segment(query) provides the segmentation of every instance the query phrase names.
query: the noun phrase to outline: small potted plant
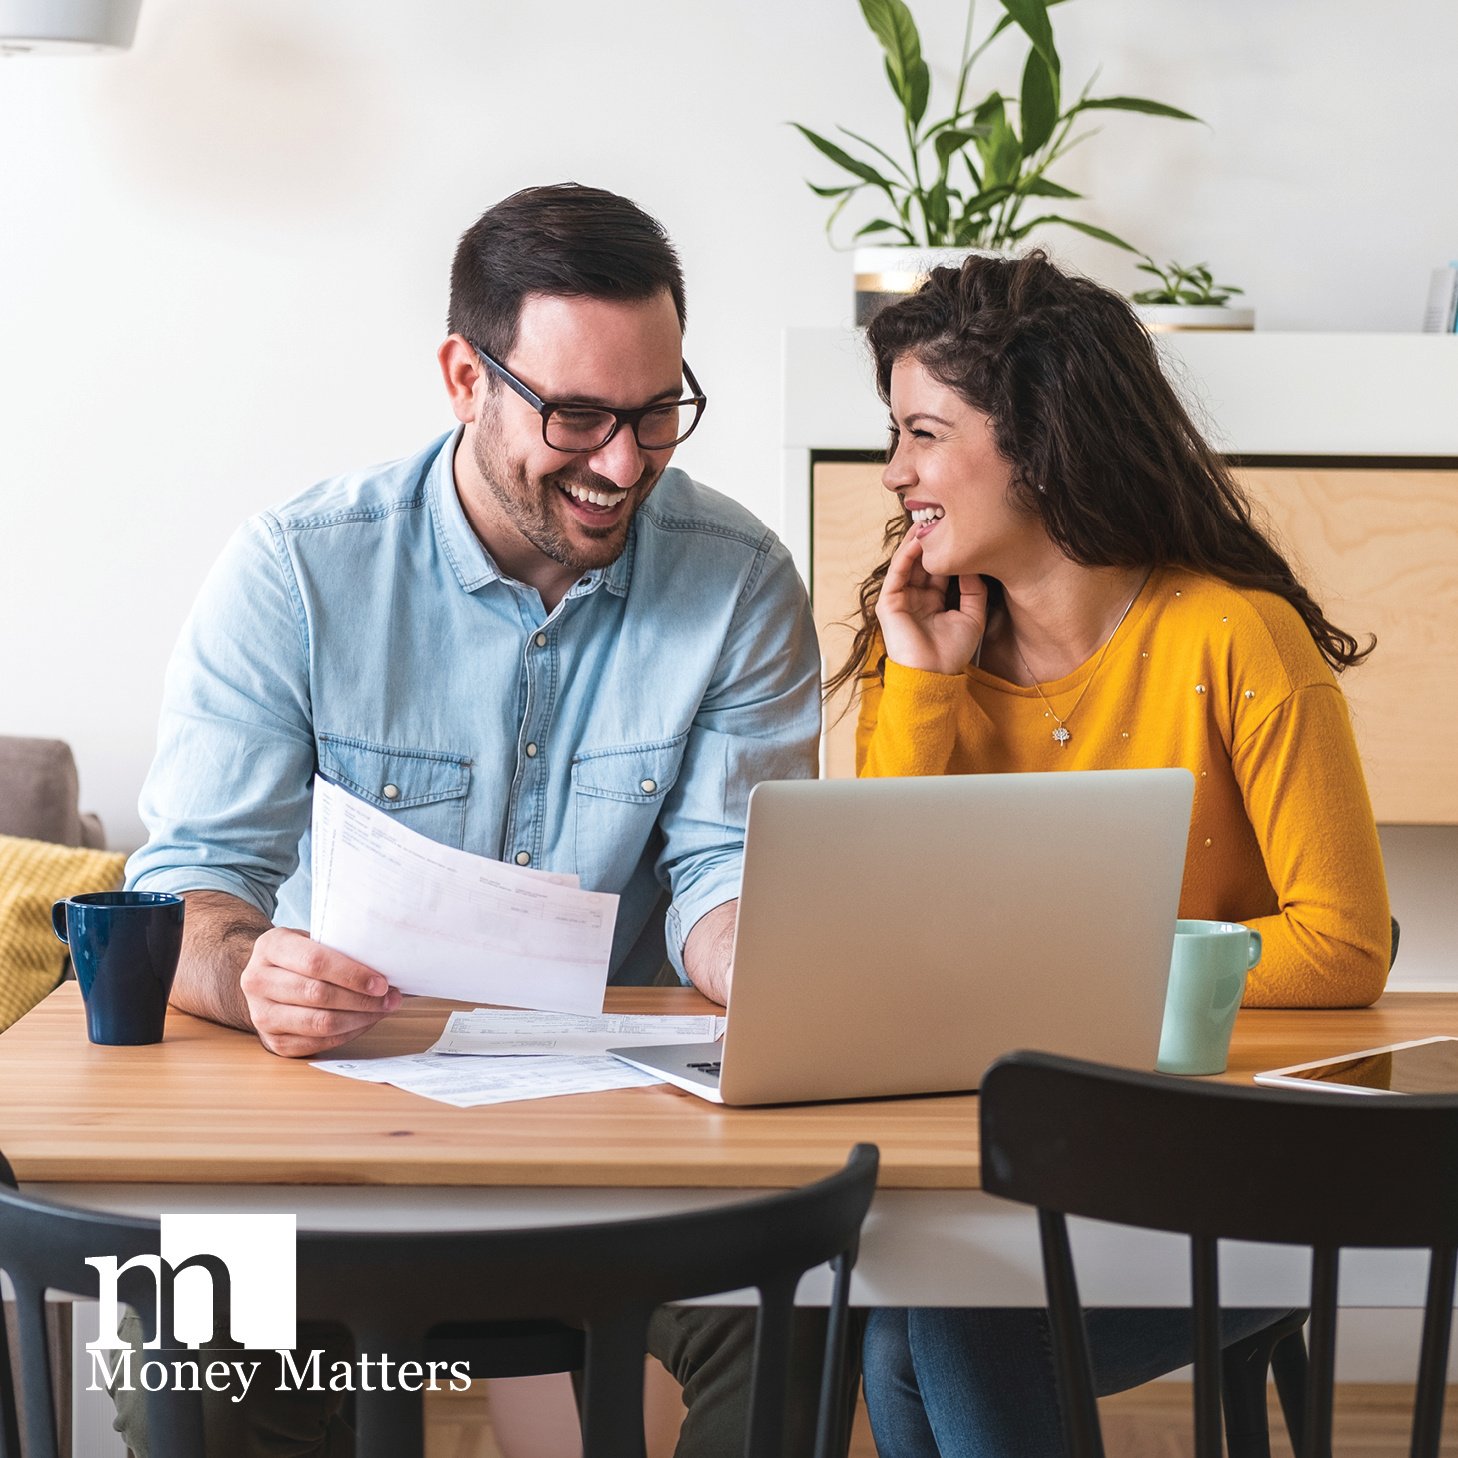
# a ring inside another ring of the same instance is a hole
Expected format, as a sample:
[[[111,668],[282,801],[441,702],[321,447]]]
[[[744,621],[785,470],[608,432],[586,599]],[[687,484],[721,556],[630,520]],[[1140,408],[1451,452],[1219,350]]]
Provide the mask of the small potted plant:
[[[955,97],[949,111],[928,122],[931,83],[916,23],[904,0],[859,0],[863,16],[885,53],[885,72],[902,114],[903,134],[900,156],[847,128],[836,128],[855,149],[792,122],[818,152],[848,174],[848,180],[829,185],[808,184],[832,205],[826,231],[830,235],[847,206],[869,190],[881,207],[852,233],[852,242],[875,239],[891,245],[856,247],[856,323],[865,323],[887,299],[912,290],[931,267],[957,261],[969,251],[1014,251],[1035,228],[1061,224],[1133,252],[1125,240],[1085,221],[1042,210],[1048,203],[1076,200],[1082,195],[1052,180],[1048,169],[1090,133],[1074,129],[1093,112],[1115,110],[1186,120],[1199,120],[1174,106],[1133,96],[1092,97],[1088,83],[1069,106],[1063,101],[1060,64],[1048,12],[1060,0],[998,0],[1005,12],[981,44],[972,45],[973,2],[969,1]],[[994,91],[973,102],[967,94],[974,62],[1006,31],[1015,26],[1029,46],[1017,98]]]
[[[1153,331],[1204,330],[1250,330],[1254,328],[1254,309],[1229,306],[1229,299],[1244,292],[1233,286],[1215,283],[1210,269],[1203,263],[1188,267],[1173,261],[1161,267],[1146,255],[1137,268],[1160,279],[1159,286],[1134,293],[1131,300],[1145,325]]]

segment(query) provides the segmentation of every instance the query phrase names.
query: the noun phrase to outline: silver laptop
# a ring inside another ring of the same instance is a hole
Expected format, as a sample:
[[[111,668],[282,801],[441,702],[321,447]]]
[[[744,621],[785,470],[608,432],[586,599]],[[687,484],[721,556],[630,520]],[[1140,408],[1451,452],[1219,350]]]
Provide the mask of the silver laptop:
[[[1190,819],[1194,777],[1181,769],[762,783],[751,794],[726,1032],[720,1043],[612,1050],[621,1059],[714,1102],[737,1105],[821,1101],[974,1089],[991,1061],[1022,1046],[1149,1070],[1155,1063]]]

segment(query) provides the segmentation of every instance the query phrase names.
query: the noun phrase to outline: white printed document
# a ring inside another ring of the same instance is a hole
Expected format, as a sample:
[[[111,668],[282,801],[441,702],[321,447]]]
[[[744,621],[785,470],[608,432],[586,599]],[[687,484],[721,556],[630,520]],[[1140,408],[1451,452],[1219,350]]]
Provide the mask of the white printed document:
[[[658,1046],[715,1041],[723,1035],[725,1020],[722,1016],[702,1015],[679,1016],[602,1014],[592,1017],[547,1013],[479,1010],[451,1013],[442,1036],[429,1051],[440,1054],[490,1056],[565,1055],[579,1057],[605,1054],[609,1048],[625,1046]]]
[[[316,1060],[312,1066],[320,1070],[369,1082],[382,1083],[461,1108],[514,1101],[657,1084],[665,1081],[609,1057],[546,1056],[542,1057],[460,1058],[428,1053],[359,1060]]]
[[[576,1014],[601,1012],[619,897],[580,889],[576,877],[525,869],[435,843],[334,785],[316,777],[313,802],[311,938],[381,972],[402,992]]]

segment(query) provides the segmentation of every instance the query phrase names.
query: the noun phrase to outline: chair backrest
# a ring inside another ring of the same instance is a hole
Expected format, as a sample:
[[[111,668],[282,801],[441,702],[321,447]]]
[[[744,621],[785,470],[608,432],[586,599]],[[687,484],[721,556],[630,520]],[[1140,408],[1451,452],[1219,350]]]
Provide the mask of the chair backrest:
[[[1221,1449],[1218,1239],[1304,1245],[1312,1249],[1310,1364],[1302,1453],[1315,1456],[1330,1450],[1338,1266],[1341,1247],[1426,1248],[1432,1253],[1411,1452],[1437,1458],[1458,1247],[1458,1098],[1389,1098],[1209,1085],[1023,1051],[991,1067],[981,1087],[981,1151],[984,1190],[1037,1207],[1058,1375],[1074,1458],[1103,1454],[1065,1215],[1190,1235],[1195,1354],[1196,1458],[1218,1458]]]
[[[816,1455],[827,1458],[840,1446],[848,1292],[861,1226],[875,1188],[877,1148],[858,1144],[841,1171],[797,1189],[683,1214],[540,1229],[387,1233],[299,1231],[297,1249],[298,1316],[338,1322],[352,1331],[358,1353],[422,1362],[430,1330],[447,1323],[552,1319],[582,1327],[587,1333],[583,1399],[584,1458],[643,1458],[642,1367],[650,1315],[658,1305],[754,1288],[760,1296],[746,1458],[771,1458],[782,1453],[791,1314],[796,1288],[805,1272],[828,1262],[835,1271]],[[96,1296],[98,1272],[85,1264],[87,1256],[158,1254],[159,1223],[40,1202],[0,1184],[0,1266],[10,1275],[19,1302],[28,1449],[33,1458],[51,1458],[56,1451],[42,1315],[45,1289]],[[409,1458],[422,1452],[421,1394],[396,1389],[357,1392],[358,1458]],[[159,1399],[148,1408],[154,1458],[193,1458],[202,1451],[197,1404]],[[134,1306],[149,1337],[155,1331],[156,1303],[150,1273],[128,1272],[119,1281],[120,1298]],[[17,1453],[13,1394],[0,1397],[0,1454]]]

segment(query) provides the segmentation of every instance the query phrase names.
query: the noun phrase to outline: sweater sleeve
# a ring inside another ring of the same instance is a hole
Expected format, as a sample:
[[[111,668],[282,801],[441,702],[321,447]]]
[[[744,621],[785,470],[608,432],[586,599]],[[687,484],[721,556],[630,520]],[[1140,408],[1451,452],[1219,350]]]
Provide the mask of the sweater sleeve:
[[[859,777],[922,776],[948,773],[956,738],[958,715],[968,693],[963,675],[946,675],[905,667],[887,658],[884,685],[872,681],[863,686],[857,732],[857,770]]]
[[[1335,682],[1297,687],[1234,748],[1233,765],[1278,903],[1278,912],[1247,923],[1263,935],[1263,956],[1249,978],[1246,1006],[1317,1007],[1365,1006],[1381,996],[1388,972],[1391,933],[1388,900],[1379,839],[1345,702]]]

